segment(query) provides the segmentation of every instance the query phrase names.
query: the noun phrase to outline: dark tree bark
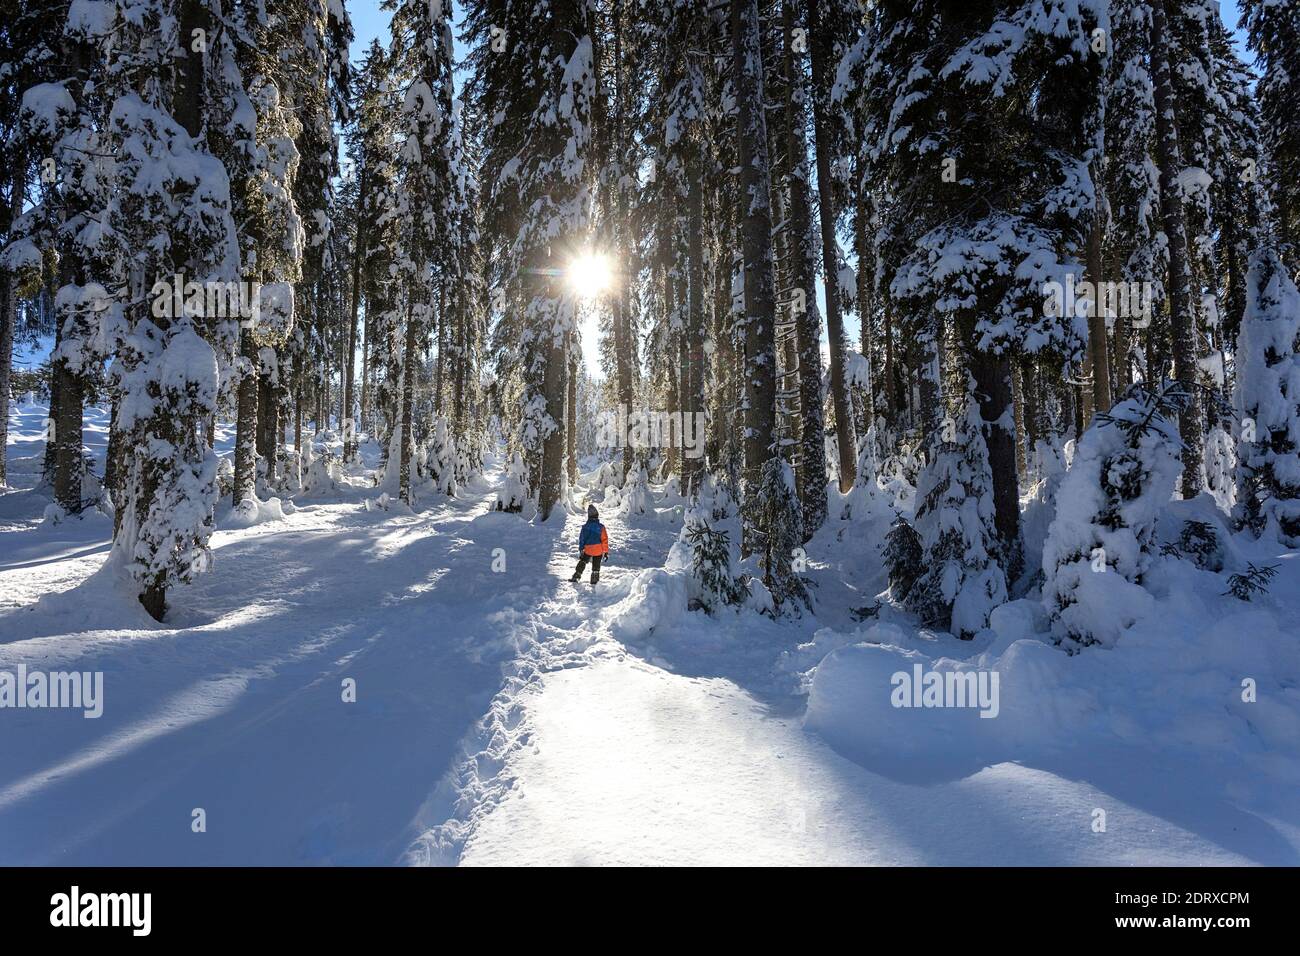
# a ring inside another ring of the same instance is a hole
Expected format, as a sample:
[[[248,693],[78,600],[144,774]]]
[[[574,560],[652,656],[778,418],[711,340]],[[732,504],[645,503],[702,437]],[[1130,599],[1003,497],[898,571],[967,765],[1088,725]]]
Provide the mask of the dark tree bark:
[[[240,356],[245,366],[242,370],[236,388],[236,433],[234,455],[234,479],[232,497],[232,504],[236,506],[243,500],[256,497],[256,483],[258,400],[257,349],[249,329],[242,329],[240,335]]]
[[[414,384],[419,336],[412,306],[408,302],[406,327],[403,350],[403,366],[400,417],[401,438],[399,460],[399,497],[409,506],[413,506],[414,502],[410,478],[411,461],[414,450],[413,427]]]
[[[1169,248],[1169,312],[1174,378],[1189,389],[1195,389],[1198,377],[1197,359],[1199,354],[1186,230],[1186,220],[1178,185],[1181,168],[1181,155],[1176,121],[1177,109],[1168,54],[1168,33],[1165,0],[1151,0],[1151,53],[1157,134],[1157,163],[1160,175],[1161,217]],[[1179,432],[1184,445],[1182,492],[1184,498],[1194,497],[1202,488],[1203,425],[1200,400],[1186,402],[1179,416]]]
[[[703,342],[705,338],[705,272],[703,258],[703,191],[701,174],[698,163],[690,169],[688,191],[688,251],[686,330],[683,342],[685,398],[682,403],[683,420],[705,411]],[[704,461],[693,452],[684,452],[682,493],[689,496],[698,492]],[[695,434],[693,438],[697,450],[702,436]]]
[[[359,172],[356,215],[357,229],[351,266],[351,312],[346,338],[346,352],[344,364],[343,401],[343,414],[344,440],[343,453],[345,461],[350,461],[355,457],[357,448],[356,434],[358,427],[356,421],[349,422],[353,414],[354,396],[354,372],[361,293],[361,267],[365,252],[365,207],[367,199],[367,170],[364,166]]]
[[[829,97],[834,65],[829,33],[822,22],[822,4],[810,0],[810,49],[812,60],[813,106],[816,158],[822,239],[828,338],[830,357],[830,386],[838,449],[840,491],[847,492],[856,479],[856,439],[845,379],[844,337],[838,280],[839,262],[835,229],[837,218],[831,168],[832,155],[831,119],[829,115]]]
[[[807,101],[803,74],[795,58],[793,31],[795,27],[794,4],[788,0],[784,4],[785,133],[788,156],[787,178],[789,202],[786,225],[789,248],[790,287],[803,295],[803,309],[794,316],[797,337],[799,406],[798,415],[799,467],[795,470],[797,493],[802,504],[803,532],[809,538],[826,522],[828,507],[820,341],[822,326],[816,295],[816,264],[813,245],[806,129]]]
[[[745,313],[742,319],[745,402],[745,477],[752,488],[759,486],[763,464],[771,457],[775,421],[775,354],[774,331],[775,307],[770,186],[770,165],[768,157],[764,91],[756,0],[731,0],[730,13],[733,74],[738,110],[738,130],[740,177],[741,233],[744,262]]]
[[[1104,302],[1099,290],[1104,280],[1103,271],[1103,247],[1106,213],[1105,200],[1098,185],[1098,198],[1093,214],[1087,249],[1087,271],[1094,290],[1093,294],[1095,305],[1088,319],[1089,341],[1089,355],[1092,371],[1092,410],[1105,412],[1112,408],[1111,375],[1105,315],[1102,308]]]

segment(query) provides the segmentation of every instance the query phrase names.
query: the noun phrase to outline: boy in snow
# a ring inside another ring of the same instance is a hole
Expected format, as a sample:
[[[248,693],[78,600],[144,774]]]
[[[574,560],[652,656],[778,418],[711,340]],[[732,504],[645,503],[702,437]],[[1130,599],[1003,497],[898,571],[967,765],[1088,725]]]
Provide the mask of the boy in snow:
[[[602,558],[608,554],[608,537],[604,525],[599,522],[597,508],[591,504],[588,508],[588,520],[582,527],[579,537],[579,560],[571,581],[578,583],[589,560],[593,563],[590,583],[594,585],[598,583]]]

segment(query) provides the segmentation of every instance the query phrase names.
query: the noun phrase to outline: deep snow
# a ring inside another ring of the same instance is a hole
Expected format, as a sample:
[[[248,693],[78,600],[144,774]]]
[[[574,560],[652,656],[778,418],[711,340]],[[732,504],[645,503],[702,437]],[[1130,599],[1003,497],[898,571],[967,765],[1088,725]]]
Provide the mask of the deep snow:
[[[1156,578],[1159,625],[1071,657],[1044,641],[1045,626],[1023,602],[1007,607],[970,643],[924,632],[886,603],[872,619],[855,619],[886,586],[877,550],[891,513],[884,505],[853,521],[834,521],[808,547],[818,615],[778,623],[748,610],[713,619],[685,610],[682,574],[664,566],[682,520],[682,502],[656,485],[644,514],[624,514],[599,491],[577,490],[572,511],[541,525],[491,510],[502,477],[499,465],[455,499],[425,493],[413,513],[385,503],[366,468],[247,521],[220,509],[213,569],[174,594],[167,624],[155,624],[123,594],[104,562],[112,523],[103,515],[42,523],[46,499],[31,487],[39,470],[41,407],[18,405],[9,436],[12,489],[0,494],[0,667],[104,671],[105,715],[89,721],[78,711],[0,710],[0,863],[130,864],[185,863],[727,863],[1178,864],[1300,862],[1300,669],[1296,663],[1300,565],[1290,553],[1268,597],[1248,605],[1219,595],[1222,578],[1169,561]],[[940,668],[993,667],[1002,671],[1002,714],[988,721],[969,712],[904,710],[889,706],[889,675],[916,659]],[[568,584],[587,495],[600,504],[614,550],[598,587]],[[1238,671],[1258,679],[1259,703],[1233,703]],[[91,409],[86,443],[102,457],[104,413]],[[191,832],[193,809],[206,811],[206,833]],[[343,701],[344,679],[356,680],[356,703]],[[378,447],[364,445],[367,466],[378,467]],[[1105,810],[1106,832],[1094,832],[1097,809]]]

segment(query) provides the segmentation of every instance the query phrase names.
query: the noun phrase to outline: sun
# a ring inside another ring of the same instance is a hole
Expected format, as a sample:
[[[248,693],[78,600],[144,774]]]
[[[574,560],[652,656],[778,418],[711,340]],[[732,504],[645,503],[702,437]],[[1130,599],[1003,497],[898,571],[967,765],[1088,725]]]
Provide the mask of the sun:
[[[611,287],[613,278],[611,266],[607,256],[597,253],[584,253],[571,261],[567,270],[567,280],[572,291],[580,298],[586,300],[594,299]]]

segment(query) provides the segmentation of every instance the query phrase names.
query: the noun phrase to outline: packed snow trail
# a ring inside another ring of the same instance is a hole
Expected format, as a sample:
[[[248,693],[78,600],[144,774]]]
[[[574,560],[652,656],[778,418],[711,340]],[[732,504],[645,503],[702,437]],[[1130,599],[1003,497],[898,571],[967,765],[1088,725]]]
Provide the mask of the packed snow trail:
[[[636,567],[658,567],[677,531],[672,522],[604,516],[616,561],[597,587],[565,585],[530,618],[519,622],[521,656],[468,743],[460,767],[435,802],[455,811],[414,843],[405,859],[416,864],[548,865],[601,864],[739,865],[744,864],[1173,865],[1295,861],[1296,833],[1287,841],[1254,817],[1200,797],[1175,763],[1163,768],[1173,795],[1129,787],[1125,799],[1061,772],[1003,762],[950,782],[924,785],[888,779],[844,758],[810,733],[734,659],[713,661],[728,677],[689,676],[672,670],[684,662],[698,675],[707,659],[672,646],[697,634],[623,644],[611,635],[611,623],[631,600]],[[557,579],[571,575],[581,514],[573,514],[551,563]],[[1149,775],[1151,755],[1135,754],[1127,768],[1138,778]],[[1107,807],[1108,832],[1094,833],[1092,810]],[[1152,811],[1161,803],[1177,807],[1174,823]]]
[[[410,842],[413,819],[451,763],[458,743],[500,685],[500,662],[513,656],[512,608],[529,606],[552,587],[546,568],[518,559],[507,574],[492,573],[493,548],[513,548],[521,519],[489,511],[495,493],[484,484],[468,500],[442,500],[421,514],[366,510],[364,489],[344,504],[306,505],[279,522],[215,534],[216,568],[177,596],[176,626],[156,626],[98,571],[69,600],[45,594],[53,565],[60,581],[83,577],[102,561],[106,543],[70,559],[61,539],[76,522],[28,533],[36,542],[0,554],[0,590],[21,606],[0,617],[0,666],[104,672],[104,716],[85,720],[80,711],[9,710],[0,715],[0,862],[7,864],[196,864],[391,863]],[[47,530],[58,552],[43,562],[30,558]],[[343,702],[343,679],[356,681],[356,703]],[[197,809],[206,817],[206,833],[191,831]]]

